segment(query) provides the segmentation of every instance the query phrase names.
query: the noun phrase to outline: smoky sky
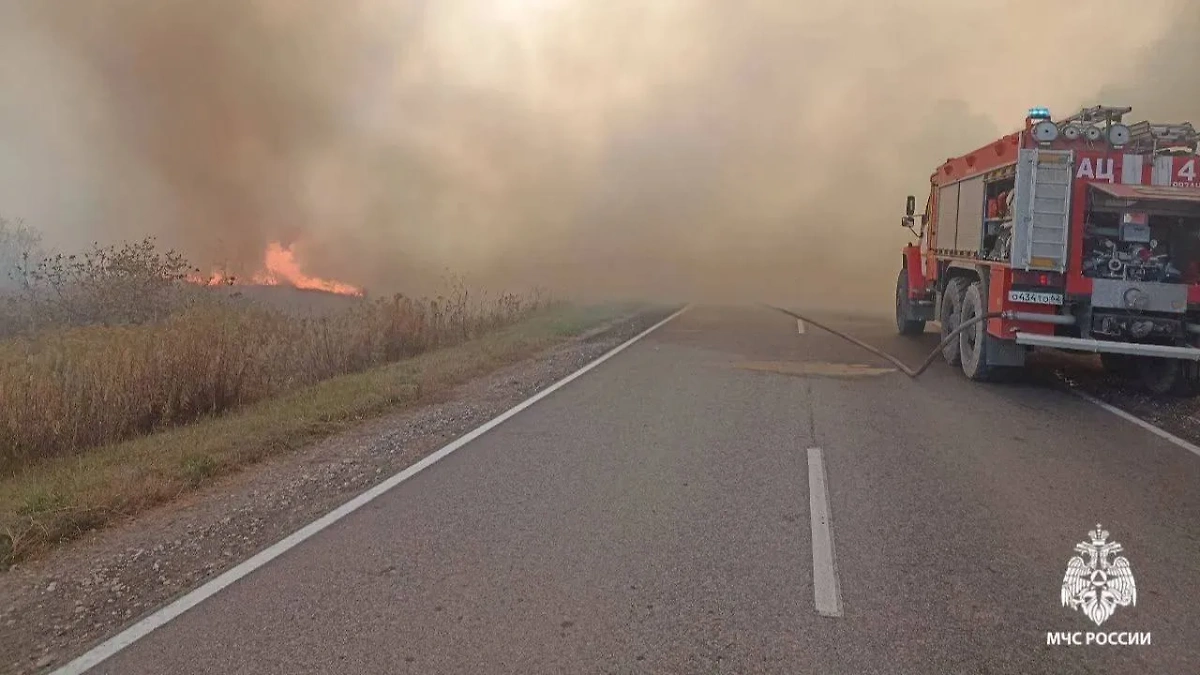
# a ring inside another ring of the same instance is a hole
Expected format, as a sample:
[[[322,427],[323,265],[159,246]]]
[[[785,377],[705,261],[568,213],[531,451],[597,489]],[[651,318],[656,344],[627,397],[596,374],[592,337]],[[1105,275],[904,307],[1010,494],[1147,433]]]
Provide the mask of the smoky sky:
[[[452,272],[486,288],[542,286],[570,295],[643,295],[866,308],[888,306],[906,234],[898,225],[905,194],[924,196],[935,165],[1018,128],[1028,107],[1046,104],[1057,112],[1097,103],[1134,105],[1136,112],[1189,120],[1198,107],[1191,70],[1200,58],[1200,13],[1194,3],[1154,0],[1131,5],[1115,1],[878,2],[553,0],[205,0],[0,0],[0,215],[23,218],[61,247],[154,235],[200,264],[251,272],[271,240],[294,246],[307,271],[376,289],[423,292]]]

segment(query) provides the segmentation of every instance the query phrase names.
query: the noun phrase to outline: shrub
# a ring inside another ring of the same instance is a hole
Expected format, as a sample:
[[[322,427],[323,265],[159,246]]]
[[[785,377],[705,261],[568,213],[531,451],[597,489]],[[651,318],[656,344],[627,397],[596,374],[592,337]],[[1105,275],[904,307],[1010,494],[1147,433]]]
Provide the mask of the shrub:
[[[180,254],[174,251],[159,252],[152,237],[139,242],[103,247],[95,243],[90,251],[77,255],[58,254],[35,261],[27,260],[19,271],[21,284],[19,301],[29,318],[32,330],[61,326],[134,324],[163,319],[180,310],[197,297],[199,289],[183,282],[194,270]]]

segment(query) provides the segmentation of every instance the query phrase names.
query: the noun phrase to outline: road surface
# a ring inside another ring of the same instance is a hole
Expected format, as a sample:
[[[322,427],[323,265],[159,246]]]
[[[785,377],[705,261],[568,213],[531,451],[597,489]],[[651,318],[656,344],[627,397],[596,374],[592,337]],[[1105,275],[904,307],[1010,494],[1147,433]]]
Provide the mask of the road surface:
[[[1200,457],[1065,391],[1028,382],[978,386],[942,363],[916,381],[828,333],[765,309],[694,307],[603,364],[103,662],[92,673],[522,673],[1200,673]],[[1060,586],[1074,547],[1100,522],[1123,547],[1137,581],[1137,605],[1121,607],[1100,627],[1060,603]],[[829,320],[915,365],[937,343],[935,334],[901,339],[883,320]],[[1151,644],[1136,646],[1047,646],[1047,632],[1150,633]]]

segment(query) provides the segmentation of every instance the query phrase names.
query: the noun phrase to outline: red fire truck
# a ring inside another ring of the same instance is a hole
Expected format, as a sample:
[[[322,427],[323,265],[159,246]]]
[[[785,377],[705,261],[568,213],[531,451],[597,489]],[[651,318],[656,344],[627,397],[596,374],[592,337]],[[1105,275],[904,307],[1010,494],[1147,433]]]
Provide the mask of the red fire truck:
[[[902,222],[919,240],[905,247],[896,289],[896,322],[900,334],[922,334],[928,321],[938,322],[943,338],[982,315],[942,348],[944,359],[973,380],[987,380],[1002,368],[1023,366],[1029,350],[1043,348],[1099,353],[1105,368],[1138,379],[1155,394],[1200,394],[1200,183],[1196,131],[1191,124],[1123,123],[1132,108],[1096,106],[1056,121],[1044,107],[1031,109],[1021,130],[942,164],[933,175],[924,213],[916,214],[916,199],[910,195]]]

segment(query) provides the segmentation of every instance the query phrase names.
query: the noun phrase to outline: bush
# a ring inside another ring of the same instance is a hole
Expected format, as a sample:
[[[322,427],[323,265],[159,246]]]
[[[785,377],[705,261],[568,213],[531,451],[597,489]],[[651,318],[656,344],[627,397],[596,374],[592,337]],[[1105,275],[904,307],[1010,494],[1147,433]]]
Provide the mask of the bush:
[[[27,258],[19,269],[20,290],[15,303],[10,299],[10,307],[20,310],[27,325],[26,330],[35,332],[49,327],[62,326],[135,324],[163,319],[181,310],[198,297],[200,289],[184,281],[195,271],[179,253],[173,251],[159,252],[152,237],[139,242],[105,247],[95,244],[91,250],[79,255],[58,254],[35,261]]]

